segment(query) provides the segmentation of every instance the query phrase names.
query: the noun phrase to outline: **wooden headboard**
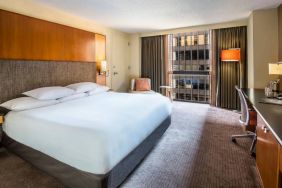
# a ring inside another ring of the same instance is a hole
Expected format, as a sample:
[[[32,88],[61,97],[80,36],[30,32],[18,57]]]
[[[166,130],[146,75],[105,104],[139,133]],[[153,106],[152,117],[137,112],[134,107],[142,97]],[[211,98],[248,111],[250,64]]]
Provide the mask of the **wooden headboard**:
[[[31,61],[9,60],[0,60],[0,103],[20,96],[22,92],[26,91],[40,87],[53,86],[64,86],[73,83],[87,81],[96,82],[96,63],[74,62],[67,62],[45,61]]]
[[[106,37],[103,35],[43,20],[3,10],[0,9],[0,86],[0,103],[20,96],[22,92],[40,87],[53,86],[64,86],[73,83],[87,81],[96,82],[96,64],[105,59],[105,51]]]
[[[0,59],[34,60],[57,61],[67,61],[90,62],[96,61],[95,56],[95,33],[47,21],[38,19],[15,13],[6,11],[0,9]]]

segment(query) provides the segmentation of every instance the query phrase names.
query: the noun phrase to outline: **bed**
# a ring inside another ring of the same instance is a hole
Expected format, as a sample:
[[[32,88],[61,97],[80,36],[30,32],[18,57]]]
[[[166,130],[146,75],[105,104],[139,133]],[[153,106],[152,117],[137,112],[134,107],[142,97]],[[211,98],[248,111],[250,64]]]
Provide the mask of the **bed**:
[[[116,187],[120,185],[140,163],[156,144],[170,124],[171,120],[171,103],[169,99],[159,94],[134,94],[111,92],[106,92],[52,105],[18,112],[12,111],[8,112],[5,116],[5,121],[3,125],[3,131],[2,144],[9,150],[35,166],[53,176],[69,187]],[[29,62],[26,66],[30,66]]]

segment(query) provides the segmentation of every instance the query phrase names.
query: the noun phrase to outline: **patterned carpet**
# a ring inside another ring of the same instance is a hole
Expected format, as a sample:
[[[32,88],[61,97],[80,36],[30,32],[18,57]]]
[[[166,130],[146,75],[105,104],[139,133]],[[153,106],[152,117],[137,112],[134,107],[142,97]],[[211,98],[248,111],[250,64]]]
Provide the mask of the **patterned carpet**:
[[[172,124],[152,152],[147,156],[143,162],[125,182],[121,187],[124,188],[175,188],[190,187],[194,188],[209,187],[213,188],[220,187],[228,188],[227,187],[237,188],[245,187],[249,188],[254,187],[262,187],[254,159],[249,155],[248,151],[251,141],[247,139],[238,140],[237,144],[231,143],[230,138],[231,134],[238,134],[242,133],[242,129],[238,124],[239,115],[233,112],[217,108],[211,107],[209,105],[188,103],[174,102],[173,107]],[[2,149],[0,153],[0,188],[36,188],[40,187],[45,188],[55,188],[64,187],[58,181],[33,167],[16,156]]]

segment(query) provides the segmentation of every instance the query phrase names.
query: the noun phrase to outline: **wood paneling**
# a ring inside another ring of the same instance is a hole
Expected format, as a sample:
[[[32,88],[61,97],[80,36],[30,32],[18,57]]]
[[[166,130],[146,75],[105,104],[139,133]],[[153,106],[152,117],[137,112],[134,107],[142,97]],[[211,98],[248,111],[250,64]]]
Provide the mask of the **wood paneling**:
[[[98,62],[106,59],[106,37],[103,35],[99,34],[95,34],[95,52],[96,56],[95,58],[96,62]]]
[[[105,60],[106,58],[106,37],[103,35],[99,34],[95,34],[95,51],[96,57],[95,55],[95,60],[97,63],[97,70],[99,73],[101,66],[101,61]]]
[[[68,61],[93,62],[95,61],[95,33],[93,33],[70,27],[46,21],[2,10],[0,10],[0,59],[39,60]]]
[[[280,144],[279,157],[279,187],[281,188],[282,186],[282,147]]]
[[[256,156],[256,162],[264,185],[264,187],[269,188],[277,188],[279,183],[279,147],[280,147],[277,140],[275,138],[273,134],[267,128],[265,132],[264,126],[265,127],[266,126],[261,117],[259,115],[258,118],[257,135]]]

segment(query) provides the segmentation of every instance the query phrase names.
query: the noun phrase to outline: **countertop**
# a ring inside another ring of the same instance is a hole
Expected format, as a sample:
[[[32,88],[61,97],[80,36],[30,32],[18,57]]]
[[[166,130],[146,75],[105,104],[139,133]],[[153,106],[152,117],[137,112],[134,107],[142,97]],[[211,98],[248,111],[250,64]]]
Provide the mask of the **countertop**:
[[[262,89],[243,89],[244,94],[245,94],[249,101],[250,101],[257,112],[262,118],[265,122],[268,127],[272,132],[280,144],[282,145],[282,105],[270,104],[260,103],[260,100],[261,102],[264,97],[265,99],[264,90]]]

